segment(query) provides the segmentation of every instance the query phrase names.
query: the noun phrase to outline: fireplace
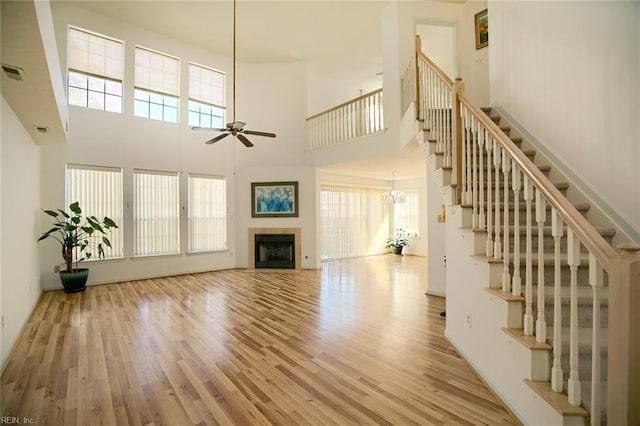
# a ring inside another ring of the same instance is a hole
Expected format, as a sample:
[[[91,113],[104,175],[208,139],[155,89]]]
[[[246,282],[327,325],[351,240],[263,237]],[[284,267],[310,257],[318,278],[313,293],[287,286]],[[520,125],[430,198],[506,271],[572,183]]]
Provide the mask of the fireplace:
[[[255,234],[255,268],[295,269],[295,234]]]
[[[279,267],[277,268],[298,270],[302,268],[303,259],[301,247],[302,237],[301,228],[297,227],[249,227],[247,236],[248,254],[247,252],[248,260],[247,265],[249,268],[253,268],[265,271],[265,272],[274,270],[276,267],[269,269],[259,265],[256,261],[259,257],[256,248],[256,235],[262,234],[269,235],[283,235],[281,234],[293,235],[293,257],[292,266],[287,265],[287,268]]]

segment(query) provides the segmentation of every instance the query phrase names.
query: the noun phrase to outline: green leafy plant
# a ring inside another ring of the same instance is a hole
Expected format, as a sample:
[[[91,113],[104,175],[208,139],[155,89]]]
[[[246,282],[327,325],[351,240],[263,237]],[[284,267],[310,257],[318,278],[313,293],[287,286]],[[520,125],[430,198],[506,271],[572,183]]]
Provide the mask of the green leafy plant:
[[[410,245],[410,241],[406,237],[395,235],[397,236],[390,236],[386,239],[385,243],[385,247],[387,248],[391,248],[408,246]]]
[[[43,210],[46,214],[54,218],[53,227],[39,237],[38,242],[52,237],[61,244],[61,252],[68,272],[73,271],[74,256],[77,270],[78,262],[89,259],[95,254],[100,259],[104,258],[104,247],[111,247],[111,243],[107,236],[107,231],[112,228],[118,228],[117,224],[111,219],[105,216],[102,222],[94,216],[83,216],[78,201],[69,205],[70,214],[60,209],[55,210]]]

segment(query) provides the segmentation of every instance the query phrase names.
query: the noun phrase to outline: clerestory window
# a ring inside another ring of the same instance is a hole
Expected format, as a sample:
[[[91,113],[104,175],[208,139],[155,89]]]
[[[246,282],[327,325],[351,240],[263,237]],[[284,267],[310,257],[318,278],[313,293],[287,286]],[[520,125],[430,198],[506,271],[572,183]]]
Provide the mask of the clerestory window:
[[[70,105],[85,107],[119,113],[122,112],[123,61],[124,43],[106,36],[69,26],[68,37],[68,101]]]
[[[225,124],[225,73],[204,66],[190,63],[189,68],[189,92],[188,115],[188,124],[191,126],[217,128],[222,128]]]
[[[134,116],[142,117],[174,123],[178,123],[179,83],[179,77],[180,59],[166,54],[154,51],[138,46],[135,51]]]

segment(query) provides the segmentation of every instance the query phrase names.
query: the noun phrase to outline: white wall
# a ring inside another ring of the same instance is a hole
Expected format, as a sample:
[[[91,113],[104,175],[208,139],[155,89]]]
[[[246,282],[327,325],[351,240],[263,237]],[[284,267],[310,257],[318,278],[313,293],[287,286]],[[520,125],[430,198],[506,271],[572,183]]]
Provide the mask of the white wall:
[[[446,296],[447,291],[446,284],[446,271],[444,259],[445,255],[446,243],[445,222],[439,221],[439,217],[442,213],[442,206],[445,205],[445,220],[452,220],[446,217],[450,206],[446,205],[442,196],[437,180],[433,174],[429,172],[426,179],[427,195],[427,207],[425,217],[428,228],[428,239],[427,243],[428,257],[428,267],[427,293],[440,296]]]
[[[465,95],[478,106],[488,106],[490,102],[489,89],[489,53],[492,48],[492,16],[489,14],[489,25],[490,39],[489,46],[478,50],[475,47],[475,27],[474,14],[488,7],[486,0],[480,1],[469,1],[463,4],[462,17],[460,25],[461,30],[459,33],[460,40],[459,45],[459,63],[460,77],[462,77],[465,85]]]
[[[13,346],[19,333],[28,319],[41,293],[39,272],[37,239],[39,235],[39,224],[43,214],[40,210],[40,149],[31,138],[3,96],[0,109],[1,113],[0,157],[1,163],[1,209],[0,216],[1,252],[0,271],[1,275],[0,300],[1,305],[0,310],[3,320],[0,360],[0,365],[3,365]]]
[[[530,133],[537,142],[571,172],[570,178],[575,181],[610,214],[615,221],[640,240],[640,143],[640,48],[640,3],[619,1],[605,2],[493,2],[489,2],[491,104],[503,109]]]

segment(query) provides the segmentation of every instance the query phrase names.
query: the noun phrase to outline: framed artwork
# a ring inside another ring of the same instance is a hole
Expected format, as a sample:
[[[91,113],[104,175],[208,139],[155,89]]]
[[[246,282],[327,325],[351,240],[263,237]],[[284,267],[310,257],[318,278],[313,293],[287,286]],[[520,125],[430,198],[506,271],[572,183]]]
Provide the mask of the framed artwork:
[[[298,217],[298,182],[263,182],[259,183],[251,183],[252,209],[252,217],[256,218],[263,217]]]
[[[474,15],[475,26],[475,30],[476,50],[483,48],[487,46],[489,41],[488,22],[488,12],[486,8]]]

